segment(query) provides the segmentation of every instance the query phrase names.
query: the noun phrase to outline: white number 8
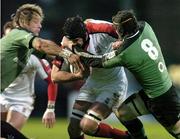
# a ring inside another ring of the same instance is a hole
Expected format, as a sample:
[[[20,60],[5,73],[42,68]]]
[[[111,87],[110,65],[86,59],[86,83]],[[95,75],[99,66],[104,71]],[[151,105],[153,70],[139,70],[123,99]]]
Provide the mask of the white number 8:
[[[149,56],[152,60],[156,60],[158,57],[158,52],[156,48],[154,47],[152,42],[148,39],[144,39],[141,44],[141,48],[146,52],[147,52]]]
[[[141,44],[141,48],[146,52],[147,52],[149,56],[152,60],[156,60],[158,57],[158,50],[154,47],[152,42],[148,39],[144,39]],[[165,69],[166,68],[162,62],[159,62],[158,64],[158,68],[160,72],[163,72]]]

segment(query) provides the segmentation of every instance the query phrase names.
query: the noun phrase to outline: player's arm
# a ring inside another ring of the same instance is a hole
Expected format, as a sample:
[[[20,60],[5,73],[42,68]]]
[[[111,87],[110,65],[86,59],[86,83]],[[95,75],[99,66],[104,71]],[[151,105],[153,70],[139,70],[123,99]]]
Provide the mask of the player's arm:
[[[38,50],[47,54],[51,55],[60,56],[67,59],[70,63],[76,67],[84,69],[83,68],[83,67],[80,61],[80,60],[79,56],[74,54],[70,51],[66,49],[64,49],[60,47],[55,43],[52,41],[43,39],[36,37],[35,37],[31,40],[32,42],[32,47],[33,47]]]
[[[101,61],[101,64],[103,68],[110,68],[117,67],[122,65],[122,61],[121,54],[118,54],[117,51],[113,51],[109,53],[106,53],[103,57]]]
[[[51,68],[49,64],[46,60],[42,59],[43,60],[40,60],[42,67],[44,71],[47,75],[48,76],[44,76],[44,79],[43,76],[44,75],[41,75],[43,73],[42,69],[41,72],[40,69],[39,67],[39,72],[40,72],[42,73],[39,73],[41,76],[48,84],[48,90],[47,88],[48,96],[48,102],[46,110],[44,113],[42,120],[42,121],[47,128],[52,128],[55,122],[55,103],[57,95],[57,90],[58,86],[53,81],[52,83],[51,76]]]
[[[80,58],[84,61],[87,61],[86,64],[87,65],[90,67],[103,68],[111,68],[119,66],[122,66],[122,60],[120,52],[119,54],[117,50],[112,50],[114,51],[105,54],[101,56],[99,56],[93,55],[88,53],[81,55],[81,53],[79,53]]]
[[[51,73],[51,77],[52,81],[57,83],[58,82],[67,82],[76,80],[80,80],[84,78],[85,71],[80,69],[75,72],[71,72],[69,68],[69,65],[65,62],[64,61],[62,67],[59,66],[57,61],[55,59],[53,62],[52,72]]]

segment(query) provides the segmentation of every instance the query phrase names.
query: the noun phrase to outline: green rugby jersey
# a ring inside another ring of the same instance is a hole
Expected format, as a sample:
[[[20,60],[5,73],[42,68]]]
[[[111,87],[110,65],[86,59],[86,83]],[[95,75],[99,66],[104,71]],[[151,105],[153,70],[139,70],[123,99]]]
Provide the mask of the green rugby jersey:
[[[0,56],[1,64],[1,91],[2,91],[11,84],[14,80],[19,74],[25,66],[29,57],[31,52],[30,47],[31,49],[31,43],[34,37],[33,33],[27,31],[23,29],[17,29],[19,28],[15,29],[14,29],[1,39],[0,40],[1,47],[0,51],[1,57]]]
[[[103,66],[107,68],[118,66],[123,66],[130,70],[134,75],[138,81],[142,86],[144,91],[150,98],[154,98],[159,96],[164,93],[172,86],[172,82],[169,76],[164,60],[158,41],[151,27],[148,23],[144,22],[140,23],[140,30],[135,35],[131,37],[126,39],[123,46],[117,51],[117,56],[113,57],[113,58],[106,61],[104,61]]]

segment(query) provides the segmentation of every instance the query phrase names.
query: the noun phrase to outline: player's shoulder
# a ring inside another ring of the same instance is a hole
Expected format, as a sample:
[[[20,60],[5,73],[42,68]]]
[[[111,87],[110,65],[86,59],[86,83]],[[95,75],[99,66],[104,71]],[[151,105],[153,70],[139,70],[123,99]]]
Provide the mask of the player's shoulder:
[[[114,25],[110,22],[102,20],[88,19],[86,20],[85,21],[86,27],[89,34],[99,33],[103,33],[108,34],[113,37],[117,38],[118,37],[115,29],[113,26]]]
[[[112,23],[104,20],[100,20],[92,19],[87,19],[83,22],[86,24],[108,24],[112,25]]]

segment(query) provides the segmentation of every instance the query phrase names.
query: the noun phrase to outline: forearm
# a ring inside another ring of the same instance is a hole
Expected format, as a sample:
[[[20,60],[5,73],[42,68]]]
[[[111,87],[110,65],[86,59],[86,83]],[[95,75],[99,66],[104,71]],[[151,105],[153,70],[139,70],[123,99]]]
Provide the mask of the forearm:
[[[49,100],[48,103],[48,105],[55,105],[55,101]]]
[[[49,102],[54,101],[55,101],[57,96],[57,91],[58,87],[56,83],[54,83],[51,81],[52,82],[48,84],[48,101],[51,101]]]
[[[122,60],[120,52],[119,54],[118,51],[111,51],[113,52],[108,53],[103,56],[102,63],[103,68],[110,68],[117,67],[122,65]]]
[[[33,45],[32,46],[36,49],[49,55],[60,56],[64,58],[67,58],[73,53],[68,50],[62,49],[64,48],[59,47],[59,45],[58,45],[52,41],[39,38],[35,38],[33,41]]]
[[[89,58],[81,56],[81,58],[85,63],[91,67],[102,68],[109,68],[116,67],[121,65],[121,58],[120,54],[117,53],[117,51],[112,51],[112,52],[104,54],[101,59],[99,56],[99,58],[93,57],[93,56],[92,54],[92,58]]]
[[[57,71],[52,72],[54,71],[52,71],[51,77],[53,81],[53,82],[57,83],[62,82],[66,82],[78,80],[82,79],[83,78],[73,73],[71,73],[64,71],[59,71],[61,70]]]

